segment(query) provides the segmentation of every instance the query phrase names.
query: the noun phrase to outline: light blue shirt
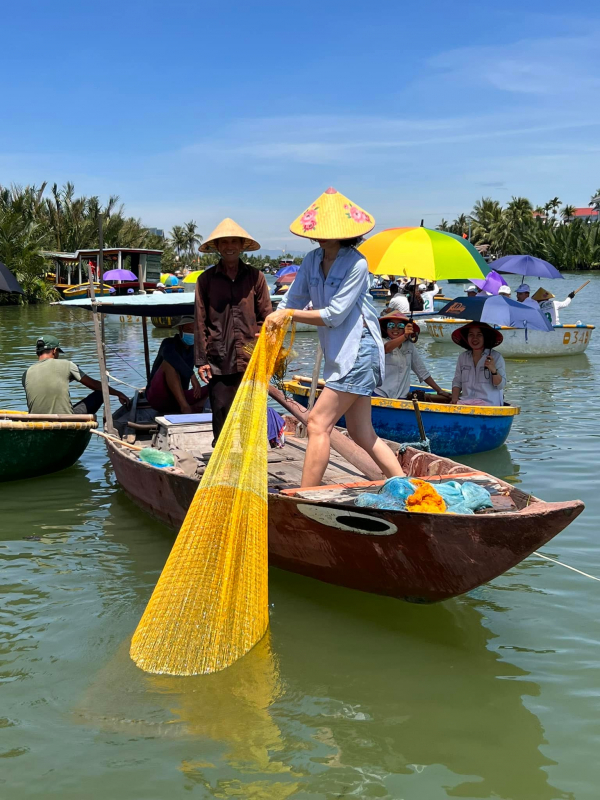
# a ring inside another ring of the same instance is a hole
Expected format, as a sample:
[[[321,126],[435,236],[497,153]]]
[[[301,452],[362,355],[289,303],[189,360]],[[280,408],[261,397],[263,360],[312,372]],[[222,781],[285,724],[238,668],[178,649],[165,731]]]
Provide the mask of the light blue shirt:
[[[363,256],[353,247],[342,247],[325,280],[321,267],[323,256],[323,248],[317,248],[306,255],[298,271],[296,279],[277,308],[304,309],[310,300],[314,309],[319,311],[326,327],[316,326],[325,359],[324,370],[324,381],[337,381],[347,375],[356,361],[364,325],[366,324],[379,349],[381,377],[385,375],[385,357],[378,317],[369,295],[369,275],[367,263]]]

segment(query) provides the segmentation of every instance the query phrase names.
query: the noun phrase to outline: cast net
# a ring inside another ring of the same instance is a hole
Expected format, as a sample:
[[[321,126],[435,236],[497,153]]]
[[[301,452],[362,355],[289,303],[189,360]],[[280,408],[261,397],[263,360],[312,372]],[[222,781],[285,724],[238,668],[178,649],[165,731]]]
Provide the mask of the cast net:
[[[135,663],[147,672],[177,675],[189,675],[215,672],[227,667],[251,649],[264,636],[268,623],[267,397],[270,378],[290,352],[282,347],[290,321],[288,316],[281,327],[268,331],[263,327],[226,422],[166,564],[133,637],[130,652]]]

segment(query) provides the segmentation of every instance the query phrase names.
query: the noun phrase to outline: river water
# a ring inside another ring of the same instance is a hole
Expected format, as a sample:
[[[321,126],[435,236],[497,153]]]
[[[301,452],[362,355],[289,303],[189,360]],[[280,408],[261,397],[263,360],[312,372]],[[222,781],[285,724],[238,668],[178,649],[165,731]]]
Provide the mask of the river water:
[[[535,556],[468,596],[427,608],[338,588],[273,569],[270,575],[271,635],[232,668],[214,676],[183,679],[145,675],[128,660],[128,643],[172,545],[174,534],[136,508],[117,486],[102,443],[95,437],[81,460],[69,470],[30,481],[0,484],[0,547],[2,594],[0,625],[0,799],[173,800],[180,798],[384,798],[424,800],[491,798],[538,800],[598,798],[600,782],[600,721],[599,623],[600,583]],[[522,406],[506,447],[465,461],[514,482],[546,500],[581,498],[588,508],[543,552],[600,577],[598,454],[600,419],[597,370],[600,363],[600,334],[597,330],[584,356],[508,363],[507,399]],[[86,314],[53,307],[1,307],[0,312],[0,408],[25,408],[20,377],[33,358],[36,337],[41,333],[57,334],[67,355],[97,377],[90,321]],[[106,325],[110,372],[137,387],[144,384],[140,325]],[[592,282],[560,316],[564,322],[584,321],[600,325],[600,276],[592,275]],[[449,386],[458,352],[422,336],[419,344],[437,382]],[[293,371],[310,371],[316,337],[299,334]],[[556,293],[561,297],[584,281],[581,275],[568,275]],[[153,353],[164,334],[153,330]]]

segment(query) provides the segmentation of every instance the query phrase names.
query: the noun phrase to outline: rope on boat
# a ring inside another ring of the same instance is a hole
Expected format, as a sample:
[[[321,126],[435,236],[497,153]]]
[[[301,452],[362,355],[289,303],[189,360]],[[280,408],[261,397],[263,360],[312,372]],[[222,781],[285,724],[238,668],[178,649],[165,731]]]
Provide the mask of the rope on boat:
[[[141,391],[146,387],[138,387],[117,378],[113,375],[107,370],[107,377],[113,381],[126,386],[137,391]]]
[[[538,551],[534,551],[533,555],[535,555],[543,559],[550,561],[573,571],[581,575],[600,582],[600,578],[597,577],[584,572],[574,567],[560,561],[547,556],[543,554]]]
[[[408,447],[418,450],[431,453],[430,440],[427,438],[423,440],[418,442],[414,442],[402,443],[399,447],[398,453],[402,454],[406,453]]]

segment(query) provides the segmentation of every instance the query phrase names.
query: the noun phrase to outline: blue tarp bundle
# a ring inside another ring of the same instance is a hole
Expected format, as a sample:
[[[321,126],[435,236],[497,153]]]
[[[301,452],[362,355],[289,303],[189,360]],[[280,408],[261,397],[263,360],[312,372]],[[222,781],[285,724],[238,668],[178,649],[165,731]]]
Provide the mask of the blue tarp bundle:
[[[473,482],[446,481],[432,484],[436,490],[443,498],[446,504],[447,512],[459,514],[471,514],[480,509],[492,507],[491,494],[484,488]],[[416,492],[416,488],[408,478],[394,477],[385,482],[379,493],[361,493],[355,500],[356,506],[375,508],[386,510],[405,510],[407,498]]]

